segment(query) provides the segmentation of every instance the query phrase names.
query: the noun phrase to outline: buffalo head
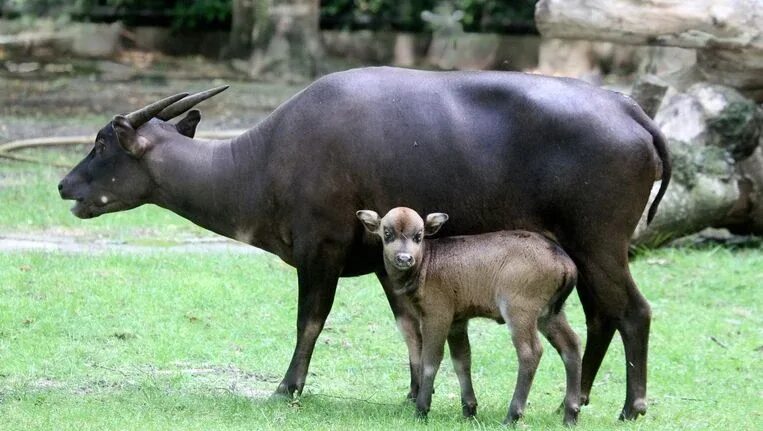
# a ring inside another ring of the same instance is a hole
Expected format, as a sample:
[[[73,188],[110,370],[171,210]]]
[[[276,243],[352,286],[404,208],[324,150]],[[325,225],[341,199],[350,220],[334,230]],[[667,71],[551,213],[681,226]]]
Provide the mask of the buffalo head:
[[[168,121],[181,115],[200,102],[225,90],[227,85],[191,95],[181,93],[158,101],[127,115],[118,115],[97,133],[93,147],[87,156],[66,175],[57,186],[62,199],[77,201],[70,211],[79,218],[91,218],[107,213],[131,209],[146,203],[154,189],[154,182],[144,159],[147,153],[154,147],[168,140],[193,138],[200,119],[199,110],[192,110],[175,125]]]

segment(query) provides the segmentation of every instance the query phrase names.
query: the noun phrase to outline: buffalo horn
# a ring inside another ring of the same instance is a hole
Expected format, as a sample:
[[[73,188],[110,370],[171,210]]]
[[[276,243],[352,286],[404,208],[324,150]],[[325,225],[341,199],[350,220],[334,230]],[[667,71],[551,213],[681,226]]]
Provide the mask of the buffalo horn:
[[[229,88],[229,86],[225,85],[197,93],[182,99],[165,108],[155,116],[158,118],[165,121],[169,120],[180,115],[199,103]]]
[[[188,93],[180,93],[173,96],[168,97],[148,105],[138,110],[126,115],[126,117],[132,127],[136,129],[147,122],[166,107],[182,99],[188,95]]]

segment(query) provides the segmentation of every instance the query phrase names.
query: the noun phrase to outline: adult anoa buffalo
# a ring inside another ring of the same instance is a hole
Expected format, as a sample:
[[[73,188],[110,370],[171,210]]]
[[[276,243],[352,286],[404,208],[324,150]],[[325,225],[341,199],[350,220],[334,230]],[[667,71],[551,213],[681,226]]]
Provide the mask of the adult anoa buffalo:
[[[663,181],[648,215],[652,217],[670,179],[670,166],[663,138],[654,124],[630,98],[574,80],[505,72],[430,72],[391,68],[365,68],[332,74],[321,78],[279,107],[263,121],[233,140],[211,142],[192,139],[201,115],[194,109],[175,125],[167,122],[222,88],[190,96],[176,95],[124,116],[117,116],[98,133],[93,150],[58,184],[62,198],[76,200],[72,213],[84,219],[153,202],[215,232],[270,251],[298,269],[299,293],[296,348],[287,372],[277,391],[289,395],[302,390],[315,343],[332,305],[338,278],[376,272],[407,342],[412,375],[410,397],[417,394],[421,338],[415,315],[403,297],[394,294],[383,268],[380,244],[355,220],[355,210],[369,208],[384,212],[396,206],[409,206],[422,213],[446,210],[451,218],[442,235],[474,234],[505,229],[522,229],[544,233],[557,239],[579,268],[578,292],[587,318],[588,334],[582,369],[582,401],[587,403],[592,384],[615,330],[620,332],[625,348],[627,381],[626,398],[621,418],[634,418],[646,411],[646,377],[650,308],[630,276],[627,251],[629,240],[646,205],[655,179]]]

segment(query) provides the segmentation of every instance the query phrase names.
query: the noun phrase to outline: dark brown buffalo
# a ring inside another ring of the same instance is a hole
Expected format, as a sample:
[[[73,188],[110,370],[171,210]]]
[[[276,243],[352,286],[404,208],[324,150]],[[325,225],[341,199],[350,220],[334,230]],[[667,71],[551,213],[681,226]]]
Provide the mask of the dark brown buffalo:
[[[420,334],[414,313],[403,297],[393,294],[382,264],[380,244],[355,220],[355,211],[366,207],[384,211],[403,204],[425,214],[439,209],[451,215],[442,235],[471,234],[507,229],[522,229],[554,235],[579,268],[578,292],[586,314],[588,334],[582,369],[582,401],[587,403],[592,383],[616,329],[620,332],[625,348],[627,380],[626,398],[621,418],[635,418],[646,410],[647,349],[651,311],[629,274],[627,251],[629,240],[646,205],[654,180],[662,179],[660,190],[648,213],[652,218],[671,175],[663,137],[654,124],[630,98],[574,80],[503,72],[445,73],[371,67],[332,74],[320,79],[283,104],[258,125],[232,140],[211,142],[192,139],[200,117],[194,109],[176,125],[167,122],[210,94],[169,98],[126,116],[117,116],[99,132],[93,150],[58,184],[62,198],[76,200],[72,213],[84,219],[153,202],[215,232],[270,251],[297,268],[299,281],[297,340],[292,362],[277,392],[287,394],[302,391],[314,345],[332,305],[338,278],[376,272],[408,344],[411,366],[411,398],[418,392]]]

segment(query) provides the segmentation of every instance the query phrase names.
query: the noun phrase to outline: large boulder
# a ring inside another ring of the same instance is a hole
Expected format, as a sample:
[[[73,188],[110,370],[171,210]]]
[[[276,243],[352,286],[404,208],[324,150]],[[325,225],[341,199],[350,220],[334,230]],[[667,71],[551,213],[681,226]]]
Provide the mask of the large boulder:
[[[754,177],[755,161],[748,161],[758,148],[763,124],[763,114],[753,101],[747,99],[734,89],[719,85],[698,83],[693,85],[684,93],[676,93],[664,103],[655,120],[667,138],[673,166],[673,177],[655,218],[649,227],[641,225],[634,236],[637,243],[658,244],[673,238],[698,231],[708,226],[728,225],[728,217],[739,211],[740,201],[749,202],[749,194],[743,193],[744,189],[745,175]],[[736,219],[739,226],[749,224],[750,204],[746,205]],[[759,191],[763,183],[756,183]]]

